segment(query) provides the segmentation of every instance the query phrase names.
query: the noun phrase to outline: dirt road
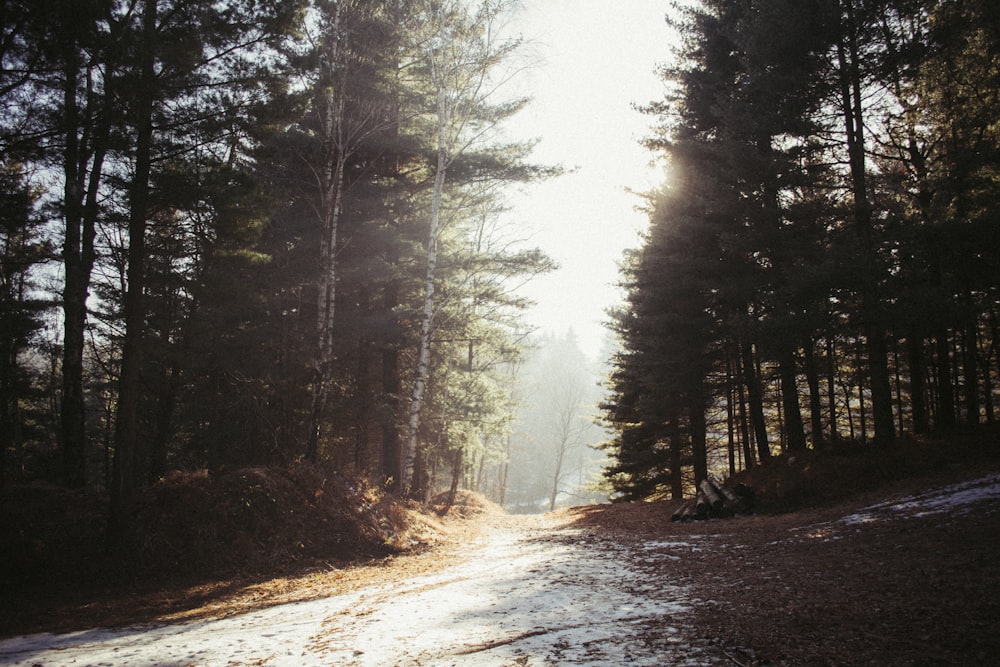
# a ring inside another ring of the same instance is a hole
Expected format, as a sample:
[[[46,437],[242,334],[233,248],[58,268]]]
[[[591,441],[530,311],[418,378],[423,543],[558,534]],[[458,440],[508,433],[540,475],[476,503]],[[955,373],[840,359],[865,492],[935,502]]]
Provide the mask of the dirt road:
[[[540,518],[486,516],[467,523],[475,528],[423,554],[364,569],[357,577],[331,570],[326,579],[352,580],[347,584],[319,584],[306,596],[299,580],[292,592],[299,602],[273,605],[231,605],[187,621],[57,634],[39,634],[0,641],[0,665],[54,667],[60,665],[225,666],[254,665],[421,666],[568,665],[837,665],[992,664],[1000,653],[1000,473],[953,485],[916,490],[897,497],[775,517],[761,516],[686,525],[673,524],[658,504],[588,508]]]
[[[346,594],[268,608],[228,618],[167,625],[152,625],[58,635],[41,634],[0,642],[0,664],[21,666],[96,665],[401,665],[698,665],[715,663],[692,644],[686,624],[692,602],[684,588],[648,579],[633,564],[648,558],[637,545],[627,546],[594,537],[590,532],[562,528],[539,518],[498,517],[461,553],[450,553],[454,562],[422,576],[384,584],[373,584]]]

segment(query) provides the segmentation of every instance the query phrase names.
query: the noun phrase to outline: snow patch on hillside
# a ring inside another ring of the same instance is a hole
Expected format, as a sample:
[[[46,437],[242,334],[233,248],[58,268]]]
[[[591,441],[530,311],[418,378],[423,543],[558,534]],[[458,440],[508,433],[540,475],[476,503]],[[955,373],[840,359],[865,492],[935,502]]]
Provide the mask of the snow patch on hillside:
[[[862,508],[859,512],[843,517],[840,522],[850,525],[866,524],[889,518],[921,517],[949,512],[961,513],[971,511],[972,507],[1000,499],[1000,473],[936,489],[895,500],[877,504]]]

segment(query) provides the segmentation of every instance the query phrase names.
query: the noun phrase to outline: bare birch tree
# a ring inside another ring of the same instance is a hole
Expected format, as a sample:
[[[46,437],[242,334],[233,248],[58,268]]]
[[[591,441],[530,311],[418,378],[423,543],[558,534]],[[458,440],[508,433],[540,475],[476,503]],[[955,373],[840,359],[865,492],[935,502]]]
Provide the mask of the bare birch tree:
[[[320,230],[320,246],[316,301],[316,341],[306,459],[316,462],[323,414],[328,401],[334,373],[334,329],[336,292],[338,277],[338,234],[342,217],[346,168],[353,155],[372,136],[391,127],[398,119],[386,117],[380,105],[365,97],[361,85],[373,83],[370,78],[359,74],[366,46],[359,39],[362,29],[384,28],[387,20],[382,10],[384,4],[361,0],[336,0],[319,3],[321,29],[317,47],[319,58],[314,101],[314,131],[319,144],[318,153],[307,160],[315,179],[316,197],[315,208]]]
[[[473,146],[487,142],[498,124],[522,107],[523,100],[492,104],[500,87],[511,77],[509,71],[501,72],[501,66],[507,63],[520,46],[520,40],[504,38],[500,33],[503,20],[515,6],[510,0],[485,0],[472,12],[459,0],[433,0],[420,20],[424,27],[417,54],[434,104],[432,113],[435,132],[435,149],[432,167],[434,176],[431,195],[418,357],[408,416],[402,463],[401,486],[404,493],[413,493],[421,413],[429,374],[435,311],[435,286],[437,277],[438,245],[444,214],[448,173],[454,162]]]
[[[584,385],[567,373],[565,378],[559,378],[553,385],[558,394],[553,398],[555,408],[552,418],[552,432],[553,460],[552,481],[549,503],[549,511],[554,510],[568,472],[567,465],[567,457],[582,446],[583,435],[588,424],[583,417],[584,403]]]
[[[333,326],[335,307],[337,268],[336,259],[337,238],[342,205],[344,173],[347,157],[344,116],[347,78],[344,55],[346,38],[342,30],[344,2],[333,2],[325,6],[316,99],[316,111],[321,144],[319,164],[315,166],[318,194],[317,214],[321,230],[317,304],[316,334],[317,342],[306,458],[313,462],[317,460],[321,417],[328,398],[333,366]]]

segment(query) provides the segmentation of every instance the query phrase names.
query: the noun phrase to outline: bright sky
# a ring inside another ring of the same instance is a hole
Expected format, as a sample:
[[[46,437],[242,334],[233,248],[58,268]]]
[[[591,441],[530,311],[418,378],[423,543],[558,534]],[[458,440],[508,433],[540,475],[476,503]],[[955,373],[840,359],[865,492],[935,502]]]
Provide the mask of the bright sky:
[[[636,247],[647,220],[635,208],[641,200],[626,190],[645,191],[662,181],[662,169],[650,166],[651,155],[638,142],[648,134],[652,119],[634,110],[633,105],[662,99],[663,86],[656,73],[657,66],[670,59],[672,34],[665,21],[669,0],[523,0],[525,9],[516,29],[532,43],[541,63],[523,76],[522,83],[534,102],[509,125],[515,136],[541,139],[533,158],[545,164],[560,164],[575,172],[532,186],[514,199],[516,221],[531,232],[531,242],[546,251],[562,267],[556,272],[535,280],[522,291],[539,303],[527,319],[537,328],[559,335],[573,329],[585,353],[595,360],[601,353],[606,309],[620,301],[618,264],[625,249]]]

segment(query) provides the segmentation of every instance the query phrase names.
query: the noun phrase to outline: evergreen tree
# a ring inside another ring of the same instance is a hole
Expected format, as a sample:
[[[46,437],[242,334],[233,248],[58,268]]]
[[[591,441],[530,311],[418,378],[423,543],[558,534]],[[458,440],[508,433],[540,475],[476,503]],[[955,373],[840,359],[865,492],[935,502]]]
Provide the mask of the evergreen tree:
[[[23,457],[26,440],[24,407],[30,403],[30,377],[24,364],[23,354],[32,343],[42,325],[42,315],[51,304],[41,297],[37,283],[37,271],[43,263],[52,259],[52,249],[40,232],[42,222],[36,209],[39,191],[30,185],[20,164],[0,165],[0,480],[7,480],[14,476],[12,469]]]
[[[170,200],[154,188],[157,173],[170,155],[195,148],[194,140],[207,143],[225,136],[232,156],[239,149],[227,114],[239,109],[240,90],[261,91],[263,86],[255,85],[253,59],[268,57],[268,51],[283,35],[294,12],[294,3],[273,4],[266,12],[252,2],[246,7],[237,2],[213,6],[182,1],[148,0],[119,17],[126,29],[124,45],[132,57],[121,73],[125,111],[122,130],[131,140],[131,150],[117,156],[128,169],[121,185],[124,198],[122,209],[128,232],[126,289],[123,301],[124,331],[115,428],[115,455],[112,490],[112,541],[127,538],[129,509],[136,487],[146,478],[138,463],[148,459],[140,433],[139,415],[142,396],[141,378],[144,361],[143,351],[147,314],[146,300],[147,232],[151,219],[170,210]]]

